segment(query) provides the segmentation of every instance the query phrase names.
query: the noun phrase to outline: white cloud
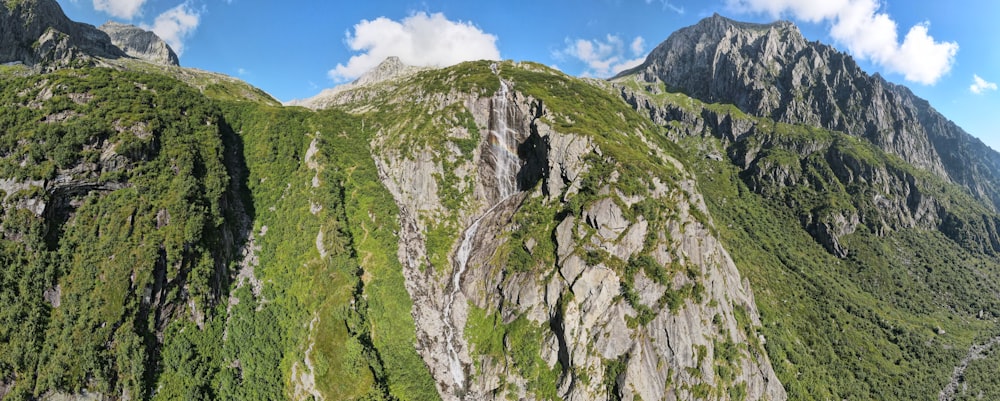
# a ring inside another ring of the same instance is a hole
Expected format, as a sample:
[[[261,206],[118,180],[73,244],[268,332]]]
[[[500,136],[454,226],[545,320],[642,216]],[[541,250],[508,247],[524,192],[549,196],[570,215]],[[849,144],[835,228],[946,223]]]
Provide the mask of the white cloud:
[[[988,91],[995,91],[998,89],[998,85],[995,83],[987,81],[976,74],[973,74],[973,84],[969,87],[970,91],[976,94],[981,94]]]
[[[168,10],[156,17],[152,26],[143,24],[142,28],[152,31],[169,44],[174,51],[180,56],[184,50],[184,41],[191,35],[192,35],[200,23],[200,13],[185,3]]]
[[[835,41],[846,46],[851,53],[857,57],[870,60],[892,72],[902,74],[906,80],[926,84],[933,84],[950,71],[959,47],[956,42],[939,42],[929,35],[929,23],[925,22],[911,27],[900,44],[896,22],[887,14],[879,11],[881,4],[878,0],[832,0],[826,1],[804,0],[727,0],[730,7],[741,12],[751,12],[766,13],[776,18],[786,16],[809,22],[831,21],[830,34]]]
[[[351,57],[347,64],[339,64],[327,74],[338,83],[355,79],[390,56],[397,56],[405,64],[417,66],[431,66],[440,67],[453,65],[465,61],[485,59],[494,60],[501,58],[496,43],[498,37],[484,32],[472,24],[467,22],[449,20],[441,13],[429,14],[420,11],[398,22],[384,17],[370,21],[364,20],[354,26],[354,33],[347,32],[346,41],[351,50],[362,53]]]
[[[115,17],[131,20],[136,16],[141,14],[141,9],[143,5],[147,0],[93,0],[93,5],[95,10],[102,11]]]
[[[632,42],[630,47],[632,51],[633,55],[637,56],[642,55],[645,49],[645,41],[641,36],[637,36]]]
[[[607,77],[641,64],[645,58],[643,54],[644,46],[644,38],[636,37],[627,48],[624,40],[617,36],[608,34],[603,41],[598,39],[590,40],[579,39],[573,40],[567,40],[567,47],[553,54],[555,58],[563,60],[573,58],[583,62],[587,68],[581,75],[591,77]],[[627,51],[631,51],[633,56],[639,56],[631,59],[627,55]]]

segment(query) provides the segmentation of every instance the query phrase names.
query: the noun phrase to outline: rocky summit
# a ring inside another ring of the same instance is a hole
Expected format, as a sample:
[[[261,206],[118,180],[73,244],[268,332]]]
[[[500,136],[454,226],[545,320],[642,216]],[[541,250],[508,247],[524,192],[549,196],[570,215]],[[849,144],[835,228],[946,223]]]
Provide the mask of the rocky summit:
[[[0,13],[0,63],[20,63],[25,65],[54,67],[69,64],[75,60],[114,59],[131,57],[163,64],[178,65],[178,58],[166,43],[154,34],[134,26],[110,22],[99,28],[69,20],[55,0],[20,0],[6,1]]]
[[[533,62],[476,61],[443,68],[416,68],[391,57],[360,79],[284,107],[265,93],[231,77],[178,67],[175,53],[151,32],[113,22],[97,28],[69,21],[52,0],[25,0],[0,3],[0,205],[0,400],[174,399],[292,400],[949,400],[1000,396],[994,373],[1000,368],[1000,227],[999,156],[904,88],[863,72],[850,57],[822,44],[805,40],[792,23],[746,24],[715,15],[671,35],[640,65],[609,80],[579,79]]]
[[[109,36],[114,45],[132,57],[149,61],[156,63],[177,66],[179,65],[179,59],[169,45],[153,33],[132,25],[122,24],[110,21],[97,28]]]

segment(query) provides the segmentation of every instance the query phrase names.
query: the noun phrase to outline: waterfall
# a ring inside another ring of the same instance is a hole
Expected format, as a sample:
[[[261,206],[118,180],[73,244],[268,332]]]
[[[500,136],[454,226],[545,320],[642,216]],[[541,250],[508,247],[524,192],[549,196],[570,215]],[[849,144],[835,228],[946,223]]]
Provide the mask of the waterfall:
[[[509,127],[508,122],[510,117],[508,103],[508,88],[507,83],[501,80],[499,90],[493,100],[493,108],[491,114],[492,129],[489,138],[490,147],[494,168],[494,177],[497,190],[497,200],[503,200],[514,194],[517,190],[517,173],[521,166],[521,161],[517,155],[517,148],[516,131]]]
[[[521,166],[521,161],[517,155],[516,148],[517,144],[516,131],[509,127],[508,86],[501,78],[500,88],[491,101],[492,109],[490,119],[489,153],[485,156],[491,158],[494,168],[493,180],[497,191],[495,203],[475,220],[462,234],[460,245],[454,256],[455,269],[451,282],[451,292],[447,295],[443,315],[446,345],[452,377],[459,388],[464,389],[466,384],[465,374],[458,351],[459,340],[455,338],[458,331],[453,322],[452,311],[456,295],[461,289],[461,281],[473,249],[474,241],[481,222],[509,198],[517,193],[517,174]]]

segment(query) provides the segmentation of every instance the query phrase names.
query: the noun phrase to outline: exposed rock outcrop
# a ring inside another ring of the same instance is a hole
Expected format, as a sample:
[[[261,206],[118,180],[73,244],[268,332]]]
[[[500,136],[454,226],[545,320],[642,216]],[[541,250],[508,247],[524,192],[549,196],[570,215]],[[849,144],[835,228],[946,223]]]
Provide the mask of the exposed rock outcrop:
[[[29,65],[34,65],[42,63],[63,64],[75,59],[92,57],[115,58],[126,57],[126,53],[114,45],[107,34],[90,25],[69,20],[55,0],[23,0],[21,1],[7,1],[0,4],[0,63],[19,62]]]
[[[305,107],[313,109],[323,109],[335,105],[357,102],[363,94],[356,91],[356,89],[375,86],[384,82],[408,77],[427,68],[406,65],[397,56],[390,56],[378,65],[370,70],[354,81],[324,90],[312,98],[288,101],[288,105]]]
[[[472,155],[451,154],[439,146],[408,148],[405,153],[392,147],[395,132],[381,132],[372,145],[381,178],[396,200],[402,221],[398,256],[404,267],[407,289],[414,301],[418,348],[445,399],[494,399],[539,397],[536,379],[520,372],[513,348],[499,356],[481,348],[469,324],[473,311],[497,316],[500,324],[527,324],[540,335],[537,355],[543,362],[541,368],[557,372],[554,392],[567,401],[611,398],[681,400],[693,397],[697,389],[712,388],[725,399],[731,387],[745,390],[746,399],[784,400],[786,394],[773,371],[755,328],[760,324],[752,294],[725,250],[712,234],[706,208],[692,181],[665,183],[653,178],[649,193],[638,197],[626,196],[611,187],[602,188],[596,201],[583,205],[579,215],[563,215],[552,226],[555,263],[519,272],[505,263],[508,248],[524,246],[531,254],[538,245],[537,239],[511,244],[511,231],[518,229],[513,217],[528,203],[557,207],[578,197],[594,158],[603,153],[590,137],[558,132],[545,122],[546,109],[539,101],[517,91],[517,81],[511,91],[501,90],[488,99],[466,94],[427,101],[461,103],[471,114],[482,136]],[[458,230],[446,265],[438,266],[429,252],[428,231],[445,218],[444,200],[436,196],[444,170],[441,160],[459,160],[454,170],[474,179],[463,209],[457,212]],[[497,164],[495,152],[510,150],[495,146],[494,132],[506,133],[522,147],[520,168],[508,171]],[[659,214],[633,216],[631,206],[649,196],[675,211],[667,223],[650,224]],[[540,178],[538,185],[518,180],[518,193],[508,198],[498,195],[499,175]],[[644,252],[652,254],[648,269],[630,273],[619,266]],[[517,339],[505,338],[503,347],[517,347]],[[752,344],[734,352],[727,344]],[[682,164],[661,153],[674,167]],[[456,336],[449,334],[451,324],[459,330]],[[736,373],[719,376],[718,369]],[[462,249],[469,235],[470,250]],[[615,180],[622,174],[615,172],[608,179]],[[604,253],[610,260],[594,260]]]
[[[849,252],[839,239],[865,226],[878,235],[905,228],[939,229],[957,242],[992,253],[998,240],[992,223],[960,219],[940,206],[942,202],[923,188],[938,185],[916,177],[916,173],[891,162],[872,159],[865,147],[872,145],[942,179],[964,186],[970,193],[994,207],[1000,199],[1000,156],[947,120],[905,88],[864,73],[850,57],[824,44],[806,41],[792,23],[755,24],[741,23],[716,15],[688,28],[681,29],[651,52],[645,63],[614,78],[625,101],[660,125],[668,126],[675,139],[684,136],[713,136],[722,140],[722,152],[705,150],[706,156],[722,160],[724,156],[745,172],[741,176],[752,190],[799,210],[802,226],[832,254],[845,258]],[[680,91],[706,103],[695,105],[662,100],[663,91]],[[803,200],[802,190],[793,188],[813,188],[832,203],[818,204]],[[819,127],[856,137],[820,132],[806,127]],[[732,103],[740,110],[712,106],[707,103]],[[836,188],[853,188],[849,194],[836,195]],[[791,125],[779,128],[770,122]]]
[[[109,36],[113,44],[132,57],[156,63],[176,66],[180,65],[178,57],[168,44],[154,33],[135,26],[110,21],[97,28]]]
[[[827,45],[806,41],[794,25],[784,21],[771,24],[753,24],[737,22],[715,14],[693,26],[679,30],[654,49],[643,64],[616,77],[634,76],[646,83],[664,83],[667,91],[679,91],[708,103],[730,103],[749,114],[784,122],[822,127],[866,139],[887,152],[898,156],[909,163],[966,187],[971,192],[997,209],[1000,197],[1000,155],[941,115],[905,87],[888,82],[879,75],[868,75],[847,55]]]

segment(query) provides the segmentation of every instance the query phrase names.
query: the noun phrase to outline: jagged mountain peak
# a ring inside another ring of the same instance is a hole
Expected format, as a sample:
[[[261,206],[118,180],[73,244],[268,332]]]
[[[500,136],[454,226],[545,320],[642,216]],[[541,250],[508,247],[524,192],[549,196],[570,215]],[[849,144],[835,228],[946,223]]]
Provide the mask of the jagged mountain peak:
[[[420,70],[420,68],[403,63],[397,56],[390,56],[353,82],[354,85],[365,85],[372,84],[412,73]]]
[[[322,109],[334,104],[343,103],[351,100],[350,90],[362,87],[374,85],[408,76],[427,69],[427,67],[419,67],[406,64],[396,56],[389,56],[379,64],[363,74],[352,82],[324,90],[312,98],[288,101],[287,105],[296,106],[301,106],[314,109]]]
[[[55,0],[8,0],[0,4],[0,63],[18,62],[30,65],[45,65],[51,67],[64,65],[72,60],[94,58],[115,59],[132,57],[162,64],[178,65],[178,57],[163,40],[152,33],[134,26],[110,22],[98,28],[88,24],[75,22],[69,19]]]
[[[108,34],[113,44],[131,56],[137,58],[161,64],[179,65],[179,58],[170,46],[161,38],[154,33],[133,25],[120,23],[112,21],[108,21],[97,29]]]
[[[91,25],[74,22],[68,19],[57,2],[53,0],[22,0],[20,1],[6,1],[0,4],[0,62],[21,62],[31,65],[52,62],[63,62],[86,56],[94,57],[117,58],[126,56],[125,52],[113,45],[108,35],[100,31]]]
[[[808,43],[799,31],[796,25],[788,21],[780,21],[764,24],[740,22],[715,14],[693,25],[676,31],[654,49],[641,65],[618,74],[615,78],[637,75],[650,82],[659,80],[672,85],[693,96],[709,101],[724,100],[710,89],[714,81],[724,77],[717,75],[727,71],[720,71],[718,67],[732,61],[732,57],[719,58],[726,55],[740,56],[750,68],[757,68],[754,78],[774,79],[778,69],[772,67],[776,64],[785,64],[793,57],[807,47]]]
[[[888,82],[879,74],[870,75],[861,69],[851,56],[825,44],[805,39],[794,24],[784,21],[767,24],[741,23],[716,14],[690,27],[678,30],[651,52],[644,63],[613,78],[617,81],[636,80],[641,82],[661,84],[664,90],[683,93],[705,102],[731,104],[748,114],[781,122],[819,127],[866,139],[880,148],[920,168],[966,187],[973,195],[995,207],[1000,204],[1000,156],[930,107],[928,102],[917,97],[906,87]],[[969,170],[970,156],[978,164],[992,167],[976,170]]]
[[[704,18],[694,25],[685,29],[697,31],[712,30],[722,30],[737,29],[747,31],[766,32],[773,29],[778,30],[788,30],[793,31],[801,36],[796,25],[790,21],[786,20],[781,20],[769,23],[756,23],[740,21],[728,18],[714,12],[712,16]]]

